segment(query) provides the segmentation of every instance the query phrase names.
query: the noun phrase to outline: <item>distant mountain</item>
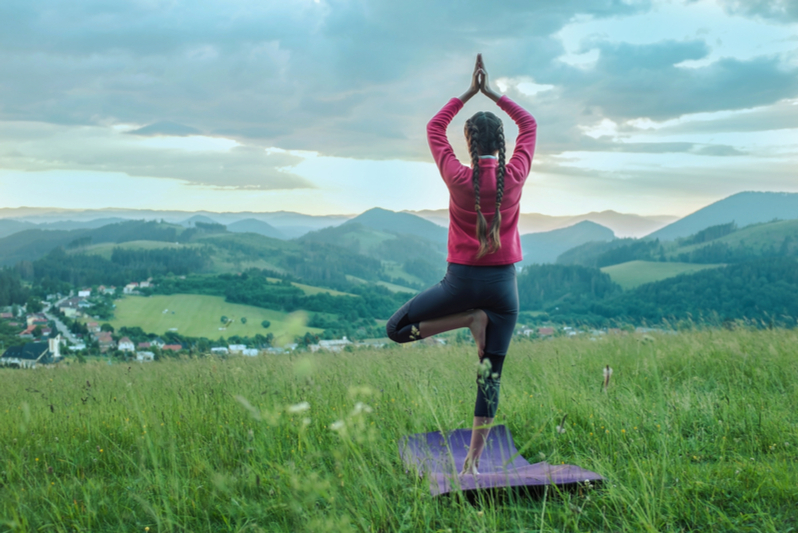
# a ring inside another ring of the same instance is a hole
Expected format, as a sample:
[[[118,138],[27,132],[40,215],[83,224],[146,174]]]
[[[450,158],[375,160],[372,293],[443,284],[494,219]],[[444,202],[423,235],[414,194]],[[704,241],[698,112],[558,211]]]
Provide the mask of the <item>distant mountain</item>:
[[[36,224],[28,221],[12,219],[0,219],[0,238],[9,236],[25,230],[33,229],[46,230],[59,230],[66,231],[78,229],[94,229],[125,220],[118,218],[112,218],[96,219],[88,221],[76,221],[68,220]]]
[[[646,216],[620,213],[610,210],[599,212],[592,212],[579,215],[559,216],[553,216],[535,213],[520,213],[518,227],[520,234],[544,232],[571,226],[586,220],[597,223],[610,229],[619,237],[643,237],[680,218],[672,215],[660,215]],[[421,217],[438,225],[447,227],[449,223],[448,209],[435,210],[405,211],[406,212]]]
[[[38,227],[35,224],[28,222],[11,219],[0,219],[0,238],[8,236],[29,229],[34,229]]]
[[[773,220],[790,220],[798,218],[798,193],[757,192],[743,192],[731,196],[705,207],[647,236],[648,239],[658,239],[666,241],[689,236],[711,226],[735,222],[737,226],[742,227],[757,223],[767,222]]]
[[[45,222],[37,225],[37,229],[54,230],[92,229],[99,228],[111,224],[126,221],[127,219],[116,217],[110,217],[106,218],[99,218],[86,221],[76,220],[67,220],[52,222]]]
[[[679,218],[675,216],[668,215],[640,216],[642,215],[621,213],[611,210],[607,210],[600,212],[591,212],[573,217],[568,222],[569,225],[586,220],[602,225],[612,230],[616,236],[621,238],[628,237],[632,237],[639,238],[659,229]]]
[[[403,210],[402,212],[414,215],[423,218],[440,226],[447,228],[449,225],[449,213],[448,209],[440,209],[436,210],[418,210],[420,211]]]
[[[524,259],[520,264],[523,266],[533,264],[555,263],[558,256],[569,249],[591,241],[611,241],[616,237],[611,229],[589,221],[582,221],[572,226],[547,232],[533,233],[526,234],[521,236],[521,241]]]
[[[368,228],[396,234],[404,234],[417,236],[432,242],[442,244],[447,242],[448,230],[421,217],[408,213],[391,211],[379,208],[373,208],[348,221],[342,225],[355,224],[360,224]]]
[[[251,218],[243,220],[227,225],[228,231],[235,233],[254,233],[272,238],[286,240],[286,236],[282,231],[263,221]]]
[[[24,208],[0,208],[0,220],[12,218],[18,221],[39,224],[45,223],[54,225],[66,221],[85,222],[112,217],[116,220],[153,220],[181,224],[197,216],[210,218],[214,223],[228,225],[245,219],[254,219],[269,223],[273,227],[280,228],[287,238],[298,237],[310,231],[341,224],[354,217],[350,215],[332,215],[316,216],[284,211],[259,213],[260,212],[227,212],[160,210],[109,208],[105,209],[75,210],[55,208]],[[201,222],[210,222],[201,218]]]
[[[143,221],[139,220],[110,224],[95,229],[52,230],[30,229],[0,238],[0,266],[12,266],[21,261],[33,261],[45,255],[55,248],[61,246],[68,249],[79,248],[102,243],[121,243],[139,240],[147,240],[171,243],[187,240],[193,236],[204,233],[193,228],[189,229],[181,226],[153,221]]]
[[[195,226],[198,222],[206,224],[220,224],[216,220],[204,215],[195,215],[178,223],[181,225],[187,227],[191,227]]]

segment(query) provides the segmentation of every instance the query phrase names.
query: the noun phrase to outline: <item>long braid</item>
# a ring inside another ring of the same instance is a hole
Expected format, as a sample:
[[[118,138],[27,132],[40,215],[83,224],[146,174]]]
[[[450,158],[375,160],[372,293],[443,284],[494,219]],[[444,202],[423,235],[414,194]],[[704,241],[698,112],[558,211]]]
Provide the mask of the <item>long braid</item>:
[[[496,136],[498,153],[498,164],[496,178],[496,183],[497,187],[496,198],[495,212],[490,232],[490,237],[492,242],[493,248],[492,252],[495,252],[501,248],[500,231],[502,219],[500,209],[503,198],[504,192],[505,162],[505,142],[502,122],[500,122],[496,132]]]
[[[485,218],[482,213],[480,207],[480,186],[479,143],[480,129],[476,122],[477,116],[467,122],[466,127],[466,132],[469,142],[470,152],[472,163],[472,177],[475,199],[475,210],[477,215],[476,232],[476,236],[479,242],[478,259],[488,252],[488,244],[486,236],[487,226]]]

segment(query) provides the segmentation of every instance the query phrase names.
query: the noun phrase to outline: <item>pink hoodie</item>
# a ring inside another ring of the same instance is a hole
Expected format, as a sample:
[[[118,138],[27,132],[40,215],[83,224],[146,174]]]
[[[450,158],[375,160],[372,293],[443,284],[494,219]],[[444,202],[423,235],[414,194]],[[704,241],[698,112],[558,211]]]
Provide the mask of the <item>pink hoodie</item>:
[[[450,194],[449,213],[450,217],[447,261],[451,263],[483,266],[511,264],[522,260],[522,254],[519,233],[517,228],[522,190],[530,170],[536,139],[537,123],[530,114],[504,95],[497,103],[517,124],[519,131],[513,155],[507,162],[504,183],[504,194],[500,210],[502,215],[500,232],[501,248],[497,251],[476,259],[479,243],[476,234],[477,215],[474,209],[475,199],[472,181],[472,168],[461,164],[455,156],[446,134],[447,126],[464,105],[458,98],[451,99],[429,122],[427,128],[428,141],[432,154]],[[491,227],[495,212],[497,159],[479,159],[480,173],[480,198],[481,210],[487,222],[487,227]]]

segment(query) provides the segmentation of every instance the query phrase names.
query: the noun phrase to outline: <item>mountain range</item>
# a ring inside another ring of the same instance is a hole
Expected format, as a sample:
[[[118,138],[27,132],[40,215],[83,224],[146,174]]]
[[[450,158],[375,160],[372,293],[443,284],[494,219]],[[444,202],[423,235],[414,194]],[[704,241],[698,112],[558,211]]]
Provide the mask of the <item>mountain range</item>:
[[[230,233],[253,233],[274,239],[286,240],[300,238],[305,241],[340,245],[373,258],[403,264],[413,259],[433,264],[440,262],[446,257],[447,229],[440,224],[447,211],[395,212],[379,208],[373,208],[357,216],[338,215],[316,216],[287,212],[259,213],[226,213],[108,209],[78,211],[25,208],[9,209],[0,209],[0,263],[10,265],[20,260],[34,260],[56,246],[68,246],[73,240],[93,236],[93,242],[124,242],[142,237],[119,233],[113,225],[125,220],[150,220],[190,229],[212,224],[225,225]],[[664,224],[667,220],[605,211],[572,217],[552,217],[536,214],[521,214],[520,230],[524,258],[522,265],[537,263],[554,263],[559,255],[574,247],[591,242],[606,242]],[[733,222],[739,227],[778,219],[797,220],[797,193],[743,192],[721,200],[645,235],[647,239],[673,240],[691,235],[711,226]],[[558,226],[555,230],[530,232],[524,229]],[[588,219],[604,220],[605,224]]]

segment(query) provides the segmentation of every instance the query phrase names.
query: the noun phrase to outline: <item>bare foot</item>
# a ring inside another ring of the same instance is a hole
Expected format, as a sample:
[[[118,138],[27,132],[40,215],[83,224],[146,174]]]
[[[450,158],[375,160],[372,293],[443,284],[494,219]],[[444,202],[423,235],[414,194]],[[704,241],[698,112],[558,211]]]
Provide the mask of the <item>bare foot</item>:
[[[478,348],[478,352],[479,360],[483,358],[485,346],[486,329],[488,325],[488,316],[482,309],[478,309],[473,311],[471,316],[472,320],[469,326],[469,328]]]
[[[468,455],[465,460],[460,476],[467,475],[471,475],[475,476],[479,475],[478,469],[479,461],[470,457]]]

